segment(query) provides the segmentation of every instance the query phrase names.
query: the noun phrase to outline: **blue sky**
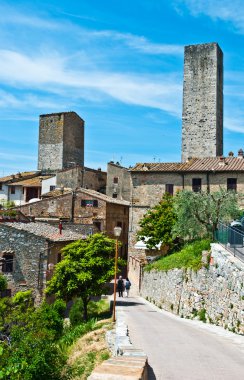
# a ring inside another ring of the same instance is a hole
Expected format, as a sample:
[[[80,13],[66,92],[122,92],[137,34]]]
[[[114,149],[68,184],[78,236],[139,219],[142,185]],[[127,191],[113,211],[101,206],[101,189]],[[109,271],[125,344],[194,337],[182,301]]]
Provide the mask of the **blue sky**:
[[[52,112],[75,111],[85,120],[85,165],[94,168],[101,167],[105,170],[108,160],[120,161],[123,166],[133,165],[137,162],[180,161],[181,153],[181,129],[183,62],[184,45],[211,42],[218,42],[224,53],[224,152],[226,156],[231,149],[236,154],[239,148],[244,148],[244,5],[243,0],[172,0],[81,0],[17,1],[0,1],[0,176],[20,171],[37,169],[39,115]]]

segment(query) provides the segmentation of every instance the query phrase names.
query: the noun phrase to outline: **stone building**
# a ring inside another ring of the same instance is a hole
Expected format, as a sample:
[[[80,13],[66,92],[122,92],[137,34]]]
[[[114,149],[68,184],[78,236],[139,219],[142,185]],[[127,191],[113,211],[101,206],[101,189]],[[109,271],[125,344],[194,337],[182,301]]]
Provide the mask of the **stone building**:
[[[206,44],[185,46],[184,63],[183,103],[182,130],[182,161],[184,162],[188,159],[194,157],[200,158],[221,156],[223,153],[223,54],[217,43],[210,43]]]
[[[84,121],[74,112],[63,112],[61,113],[56,113],[40,115],[39,134],[38,170],[45,172],[56,171],[77,165],[84,166]]]
[[[119,239],[122,244],[120,251],[120,255],[127,259],[128,243],[129,215],[129,202],[122,200],[118,200],[100,193],[93,190],[81,188],[73,191],[69,189],[57,189],[45,195],[41,201],[35,202],[21,206],[21,210],[25,215],[33,217],[40,220],[58,224],[60,219],[63,221],[63,228],[82,232],[85,228],[86,233],[105,232],[109,237],[114,238],[114,227],[118,226],[122,227],[122,233]]]
[[[28,202],[32,198],[36,198],[40,196],[41,182],[39,177],[41,172],[35,171],[30,172],[25,172],[14,174],[0,178],[0,204],[4,205],[7,201],[11,201],[18,205]]]
[[[46,281],[50,278],[54,265],[61,260],[61,249],[70,242],[83,238],[83,235],[68,231],[63,231],[61,235],[58,228],[42,223],[24,223],[18,222],[12,223],[2,222],[0,226],[0,269],[7,279],[8,283],[6,294],[10,296],[17,292],[32,289],[36,304],[40,302],[46,285]]]
[[[221,188],[229,190],[234,190],[240,194],[244,193],[244,162],[243,151],[240,149],[237,156],[201,158],[203,159],[193,158],[187,162],[179,163],[138,163],[133,168],[127,169],[127,176],[131,179],[126,182],[126,187],[123,181],[125,168],[108,164],[108,177],[111,182],[114,177],[118,178],[117,188],[121,190],[120,195],[120,199],[127,199],[130,203],[129,228],[129,253],[138,254],[138,250],[135,247],[136,241],[136,233],[139,228],[139,222],[149,208],[151,208],[161,200],[164,193],[167,192],[174,195],[179,191],[184,189],[195,191],[208,191],[212,192],[217,191]],[[107,195],[112,196],[113,186],[107,186]],[[243,199],[240,206],[244,206]],[[112,166],[112,174],[109,173]]]
[[[88,168],[89,167],[74,166],[74,167],[66,169],[59,171],[51,177],[46,177],[42,182],[42,188],[41,195],[45,196],[48,193],[56,189],[65,189],[75,190],[79,188],[83,188],[90,189],[103,193],[107,192],[106,191],[107,173],[101,170],[100,168],[96,169]]]
[[[123,167],[117,163],[116,165],[113,161],[112,161],[108,163],[107,168],[107,182],[106,193],[107,195],[116,199],[121,200],[131,201],[131,178],[129,170],[127,168]]]

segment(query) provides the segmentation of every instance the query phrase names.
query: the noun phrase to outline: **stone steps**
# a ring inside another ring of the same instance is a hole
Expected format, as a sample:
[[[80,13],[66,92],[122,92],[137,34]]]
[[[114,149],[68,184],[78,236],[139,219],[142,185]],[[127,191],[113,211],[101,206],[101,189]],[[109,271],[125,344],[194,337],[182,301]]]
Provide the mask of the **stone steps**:
[[[124,356],[119,356],[106,360],[102,364],[95,368],[91,375],[88,378],[88,380],[144,380],[148,380],[147,369],[147,358],[143,351],[130,346],[128,347],[119,347]]]

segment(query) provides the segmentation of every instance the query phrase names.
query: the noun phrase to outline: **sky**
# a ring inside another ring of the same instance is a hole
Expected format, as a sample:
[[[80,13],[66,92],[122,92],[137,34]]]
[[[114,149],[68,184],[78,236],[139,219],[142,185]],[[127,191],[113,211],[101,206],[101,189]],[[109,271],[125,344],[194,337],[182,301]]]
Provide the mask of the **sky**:
[[[112,160],[126,167],[132,166],[139,162],[181,162],[181,130],[184,45],[217,42],[224,53],[224,155],[231,151],[237,154],[238,149],[244,148],[244,7],[243,0],[106,0],[18,0],[4,1],[0,1],[0,177],[20,171],[37,170],[39,115],[56,112],[75,111],[85,122],[85,166],[106,169],[107,163]]]

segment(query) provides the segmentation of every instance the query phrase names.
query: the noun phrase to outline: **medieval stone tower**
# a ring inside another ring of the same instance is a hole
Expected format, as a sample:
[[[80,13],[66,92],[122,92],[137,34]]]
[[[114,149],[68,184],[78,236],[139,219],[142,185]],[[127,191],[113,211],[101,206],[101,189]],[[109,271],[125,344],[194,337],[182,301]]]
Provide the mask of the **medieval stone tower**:
[[[206,157],[215,157],[223,154],[223,54],[217,43],[209,43],[205,44],[185,46],[184,63],[183,105],[182,136],[182,161],[185,162],[188,158],[193,157],[201,158]]]
[[[54,171],[77,165],[84,166],[84,121],[74,112],[66,112],[62,113],[56,113],[40,115],[39,128],[39,142],[38,165],[38,170],[45,171],[49,170]]]

